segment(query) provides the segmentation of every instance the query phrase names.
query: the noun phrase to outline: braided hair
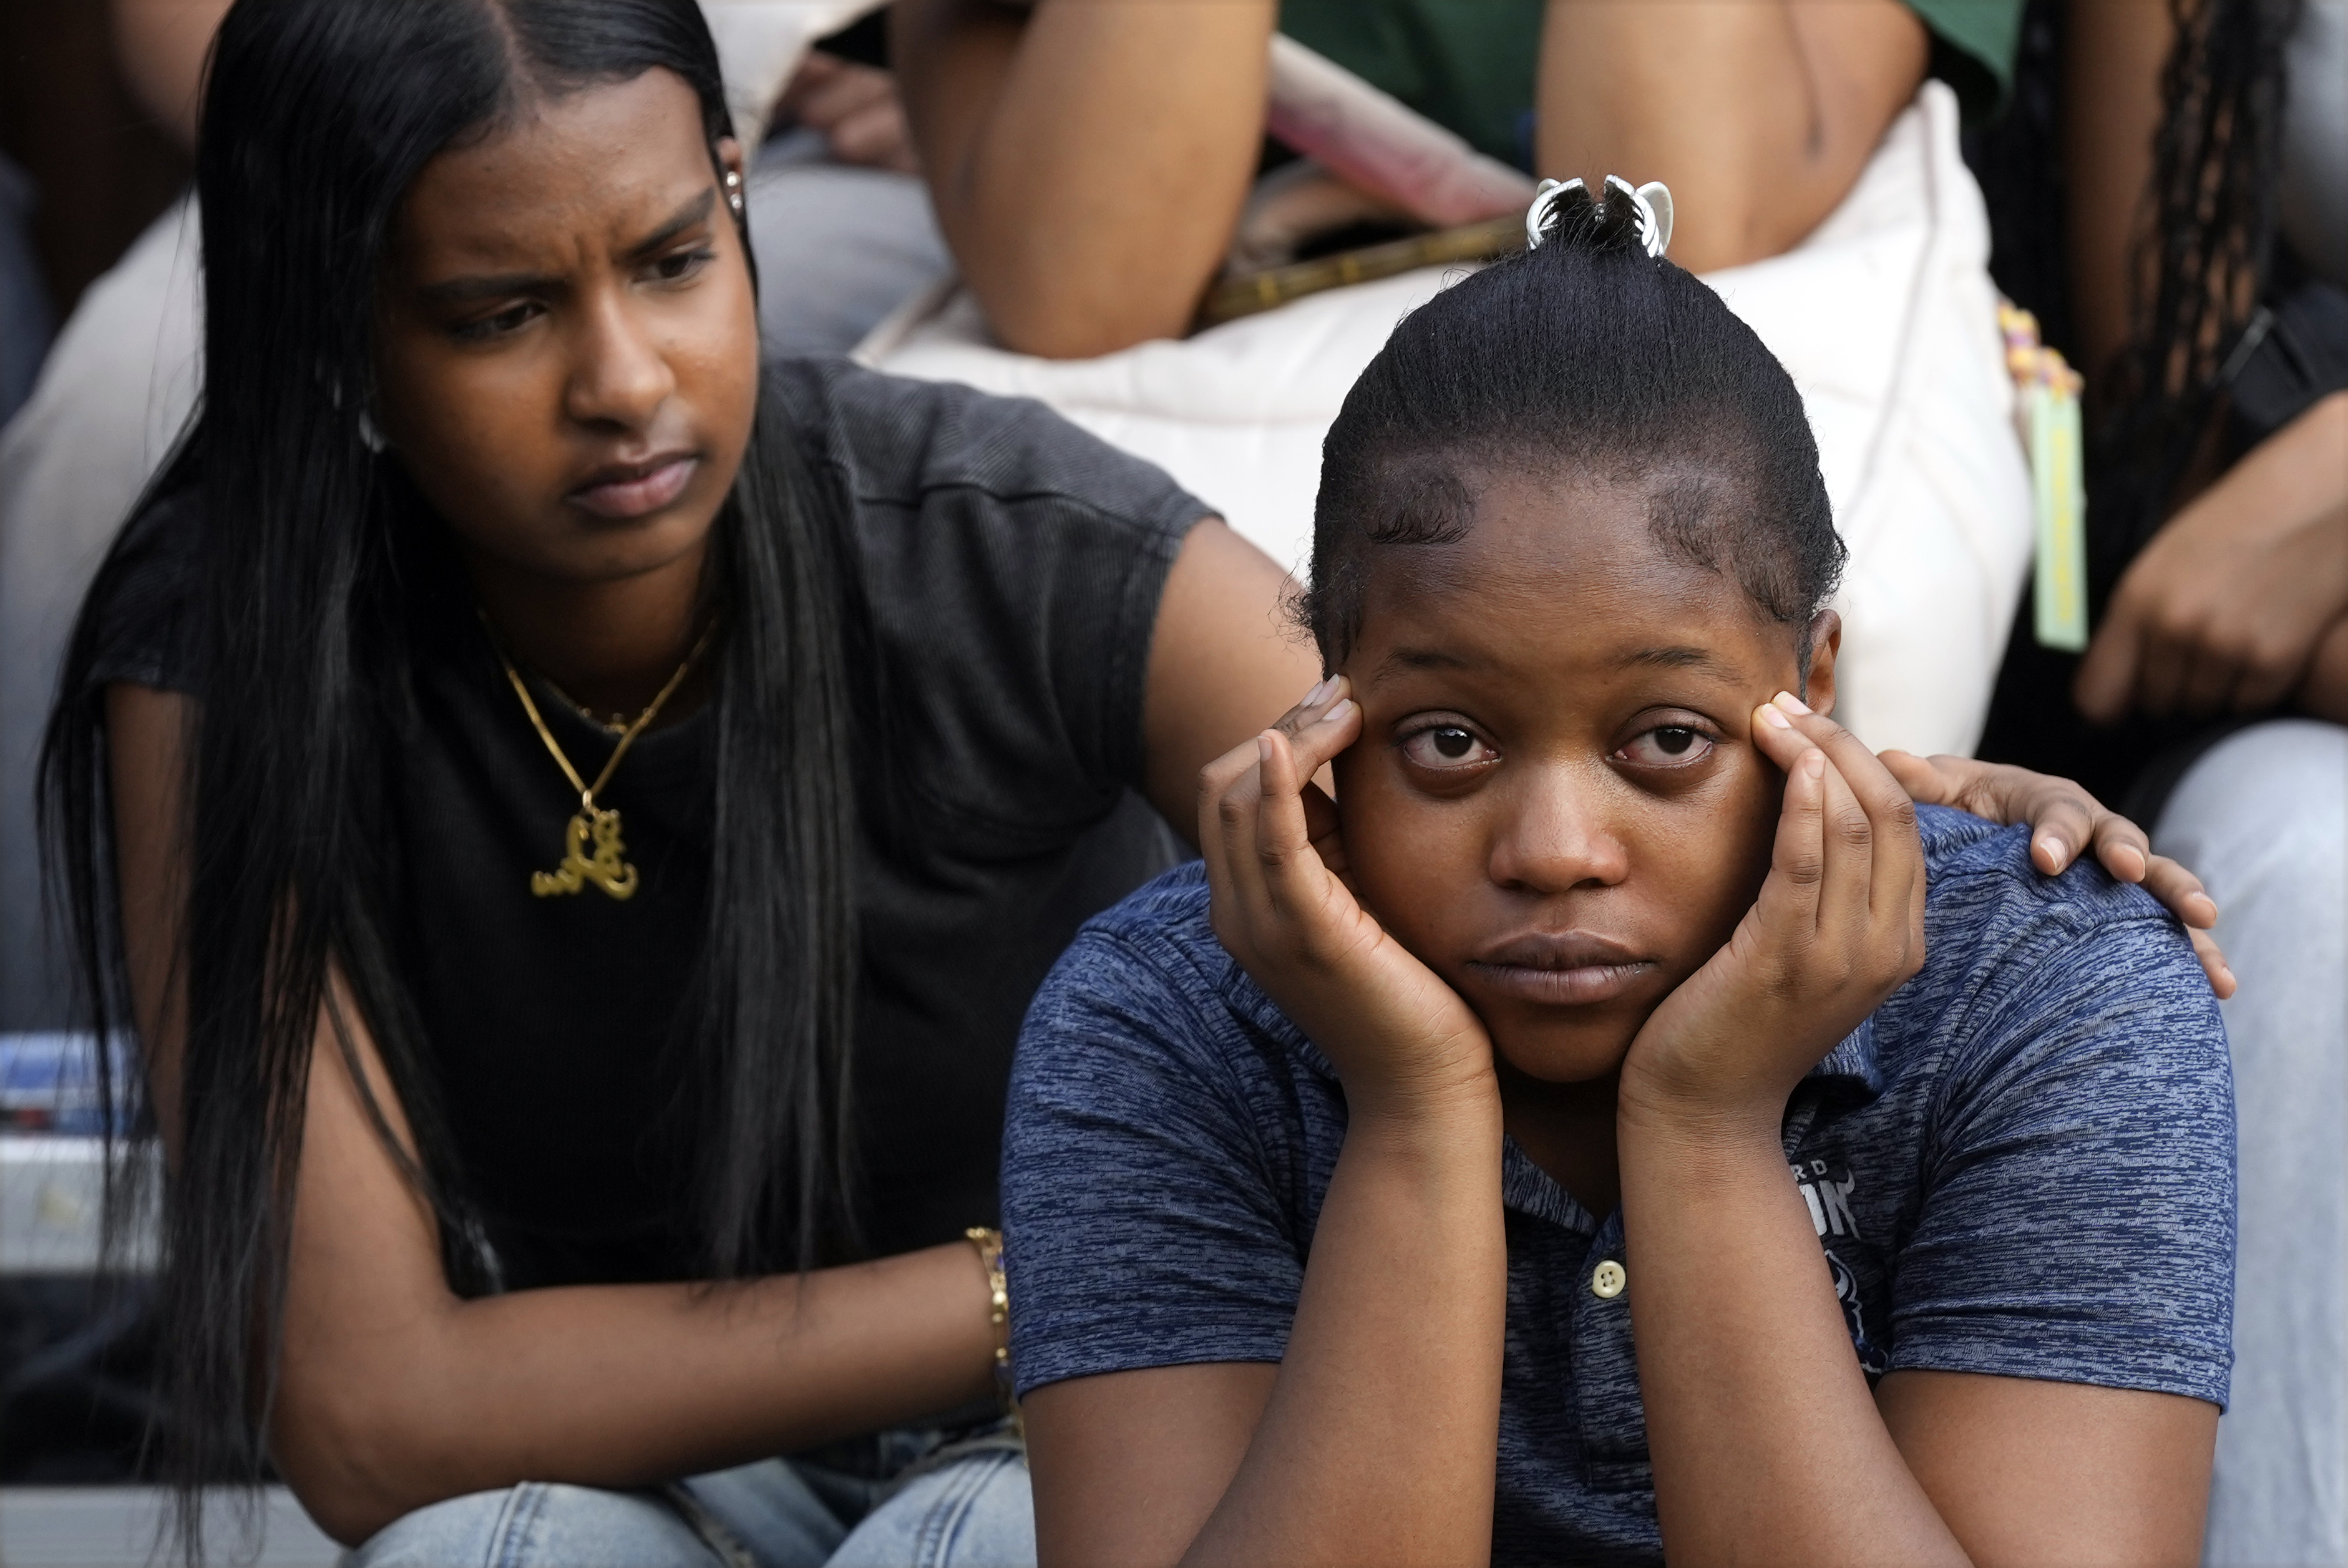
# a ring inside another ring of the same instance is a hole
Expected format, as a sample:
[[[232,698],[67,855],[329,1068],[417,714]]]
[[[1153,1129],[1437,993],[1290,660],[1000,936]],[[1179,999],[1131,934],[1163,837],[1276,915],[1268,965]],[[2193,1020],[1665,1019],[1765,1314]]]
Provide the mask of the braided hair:
[[[2092,366],[2105,414],[2089,437],[2091,571],[2097,606],[2160,523],[2216,410],[2223,367],[2270,283],[2275,252],[2286,48],[2302,0],[2168,0],[2176,38],[2163,70],[2147,230],[2128,270],[2132,289],[2129,335],[2111,365]],[[1993,236],[1992,271],[2003,292],[2037,315],[2050,342],[2078,361],[2060,213],[2066,201],[2061,141],[2065,0],[2030,0],[2020,34],[2013,99],[2001,120],[1967,131],[1965,151],[1988,206]]]
[[[2109,413],[2096,434],[2096,491],[2091,514],[2103,593],[2164,520],[2173,493],[2210,421],[2221,391],[2220,372],[2254,313],[2269,282],[2277,232],[2286,45],[2296,24],[2300,0],[2169,0],[2177,36],[2162,80],[2163,111],[2154,147],[2153,223],[2131,272],[2137,281],[2128,341],[2110,368]]]

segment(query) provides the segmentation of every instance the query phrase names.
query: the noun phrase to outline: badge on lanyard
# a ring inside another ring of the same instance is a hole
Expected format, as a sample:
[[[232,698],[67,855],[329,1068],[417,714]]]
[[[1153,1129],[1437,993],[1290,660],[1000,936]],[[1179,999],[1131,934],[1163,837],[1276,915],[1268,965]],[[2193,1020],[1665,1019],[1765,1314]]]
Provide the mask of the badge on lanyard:
[[[2043,346],[2035,316],[2001,299],[1998,316],[2006,348],[2006,364],[2017,387],[2017,422],[2031,464],[2035,516],[2034,635],[2040,645],[2075,653],[2084,651],[2088,643],[2083,435],[2079,397],[2084,380],[2058,351]]]

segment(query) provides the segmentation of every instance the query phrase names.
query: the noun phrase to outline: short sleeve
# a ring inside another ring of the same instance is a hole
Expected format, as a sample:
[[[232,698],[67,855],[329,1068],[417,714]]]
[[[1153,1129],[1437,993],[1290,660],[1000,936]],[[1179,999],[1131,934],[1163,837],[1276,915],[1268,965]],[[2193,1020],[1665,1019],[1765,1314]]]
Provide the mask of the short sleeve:
[[[201,691],[201,580],[202,521],[201,490],[192,485],[149,506],[124,528],[94,582],[84,614],[95,642],[84,685],[95,688],[120,682],[196,695]]]
[[[2226,1040],[2216,1006],[2188,944],[2139,893],[2122,891],[2144,913],[2100,923],[2048,919],[2002,958],[1995,1000],[1983,994],[1966,1032],[1976,1042],[1945,1080],[1925,1147],[1923,1210],[1894,1264],[1892,1367],[1990,1373],[2178,1394],[2225,1405],[2230,1370],[2235,1204],[2233,1109]]]
[[[1014,1370],[1019,1393],[1064,1379],[1158,1366],[1281,1358],[1303,1282],[1304,1244],[1286,1221],[1259,1130],[1236,1080],[1220,1068],[1210,1026],[1236,1026],[1202,978],[1147,960],[1129,942],[1094,926],[1076,940],[1037,996],[1021,1037],[1009,1095],[1002,1181]]]
[[[967,835],[1009,834],[1014,853],[1026,834],[1044,843],[1102,819],[1142,777],[1144,698],[1150,644],[1167,577],[1189,528],[1212,511],[1154,466],[1117,450],[1034,401],[992,397],[966,387],[894,378],[833,362],[797,370],[826,456],[852,506],[874,630],[889,673],[890,696],[921,758],[913,783]]]
[[[2024,0],[1905,0],[1932,35],[1932,72],[1956,90],[1968,121],[1977,122],[1995,117],[2012,91],[2024,18]]]

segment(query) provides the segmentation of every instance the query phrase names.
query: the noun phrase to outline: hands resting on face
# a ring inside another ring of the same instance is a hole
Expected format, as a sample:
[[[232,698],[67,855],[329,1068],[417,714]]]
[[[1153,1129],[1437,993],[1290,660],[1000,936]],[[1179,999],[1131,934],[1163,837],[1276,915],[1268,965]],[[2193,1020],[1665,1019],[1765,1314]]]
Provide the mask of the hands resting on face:
[[[2030,824],[2034,864],[2051,876],[2090,849],[2113,877],[2143,885],[2186,923],[2215,993],[2230,996],[2236,985],[2209,934],[2219,912],[2195,876],[2151,851],[2144,832],[2066,780],[1954,757],[1875,756],[1841,727],[1785,695],[1756,710],[1751,735],[1787,779],[1767,879],[1729,942],[1655,1010],[1623,1063],[1623,1093],[1664,1097],[1680,1109],[1777,1116],[1797,1078],[1922,965],[1925,872],[1911,801],[1958,807],[2000,822]],[[1343,677],[1331,677],[1263,734],[1216,760],[1201,775],[1200,837],[1212,892],[1212,925],[1228,951],[1338,1067],[1354,1116],[1408,1113],[1412,1105],[1489,1076],[1490,1045],[1480,1020],[1449,985],[1392,937],[1352,893],[1334,803],[1312,780],[1316,770],[1359,738],[1363,717]]]

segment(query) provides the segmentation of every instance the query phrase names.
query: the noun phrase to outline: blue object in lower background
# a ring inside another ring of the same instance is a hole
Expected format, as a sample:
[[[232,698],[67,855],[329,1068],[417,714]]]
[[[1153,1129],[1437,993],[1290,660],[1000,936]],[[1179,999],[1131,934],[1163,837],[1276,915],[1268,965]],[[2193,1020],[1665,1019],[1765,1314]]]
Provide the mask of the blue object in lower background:
[[[98,1137],[103,1126],[95,1037],[88,1035],[67,1033],[0,1033],[0,1134]],[[119,1109],[135,1092],[134,1065],[126,1044],[118,1040],[110,1063],[118,1131],[128,1128],[131,1121]]]
[[[126,1227],[122,1246],[101,1274],[100,1221],[105,1153],[96,1038],[88,1034],[0,1034],[0,1485],[117,1483],[139,1478],[140,1455],[157,1412],[152,1391],[155,1348],[147,1269],[153,1257],[152,1236],[142,1223]],[[118,1044],[110,1064],[123,1090],[135,1087],[128,1045]],[[117,1143],[121,1158],[145,1159],[148,1152]]]

